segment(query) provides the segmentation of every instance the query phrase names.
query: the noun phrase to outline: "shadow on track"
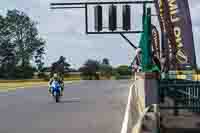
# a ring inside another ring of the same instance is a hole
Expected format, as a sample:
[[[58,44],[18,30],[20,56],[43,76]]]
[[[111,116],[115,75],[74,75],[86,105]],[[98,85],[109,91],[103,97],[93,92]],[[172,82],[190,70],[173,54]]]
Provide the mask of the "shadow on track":
[[[70,99],[60,99],[60,102],[56,104],[63,103],[61,104],[74,103],[80,103],[81,102],[79,98],[75,99],[74,98]],[[56,102],[55,101],[51,101],[51,102],[48,103],[50,104],[55,104]]]
[[[80,103],[80,99],[76,100],[78,99],[70,99],[66,100],[60,100],[59,104],[60,103]]]

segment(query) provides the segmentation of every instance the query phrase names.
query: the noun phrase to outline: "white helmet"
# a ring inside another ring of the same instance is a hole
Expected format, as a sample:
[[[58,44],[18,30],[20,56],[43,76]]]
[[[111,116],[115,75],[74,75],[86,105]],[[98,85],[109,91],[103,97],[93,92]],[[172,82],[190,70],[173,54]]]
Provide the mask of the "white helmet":
[[[142,52],[141,48],[137,48],[136,51],[136,53],[137,55],[141,53]]]
[[[56,73],[55,73],[52,75],[54,76],[52,77],[57,79],[58,78],[58,74]]]

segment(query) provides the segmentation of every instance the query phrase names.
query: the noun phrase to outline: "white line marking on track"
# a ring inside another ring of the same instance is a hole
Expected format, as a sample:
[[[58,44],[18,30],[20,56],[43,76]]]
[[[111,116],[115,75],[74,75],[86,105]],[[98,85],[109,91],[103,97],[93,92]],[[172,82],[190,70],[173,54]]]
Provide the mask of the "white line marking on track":
[[[134,85],[135,84],[132,84],[129,89],[129,93],[128,100],[126,107],[124,118],[121,130],[121,133],[127,133],[128,127],[129,114],[130,110],[130,105],[132,97],[132,89]]]

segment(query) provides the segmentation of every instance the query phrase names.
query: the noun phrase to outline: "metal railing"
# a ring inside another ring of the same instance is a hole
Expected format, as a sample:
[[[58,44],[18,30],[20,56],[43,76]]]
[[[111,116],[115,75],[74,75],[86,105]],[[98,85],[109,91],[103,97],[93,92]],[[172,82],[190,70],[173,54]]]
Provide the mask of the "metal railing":
[[[174,111],[174,115],[178,115],[180,110],[186,110],[194,112],[199,112],[200,114],[200,81],[195,81],[191,79],[186,79],[169,78],[167,79],[161,79],[159,82],[159,101],[160,103],[164,103],[165,101],[165,97],[168,97],[174,101],[174,105],[172,106],[160,106],[160,109],[173,109]],[[171,74],[167,76],[169,77],[169,76],[173,77],[173,76],[177,77],[179,75],[174,74],[172,76]],[[187,74],[186,77],[188,76]]]

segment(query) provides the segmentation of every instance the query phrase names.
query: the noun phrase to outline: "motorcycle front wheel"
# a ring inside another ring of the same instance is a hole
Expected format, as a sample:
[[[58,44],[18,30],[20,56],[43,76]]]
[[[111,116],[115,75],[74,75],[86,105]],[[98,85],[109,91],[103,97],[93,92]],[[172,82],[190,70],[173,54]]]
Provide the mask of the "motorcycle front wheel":
[[[61,100],[60,99],[59,95],[57,95],[55,96],[55,100],[57,103]]]
[[[55,91],[54,94],[55,95],[53,95],[56,102],[57,104],[60,100],[60,98],[59,93],[58,95]]]

